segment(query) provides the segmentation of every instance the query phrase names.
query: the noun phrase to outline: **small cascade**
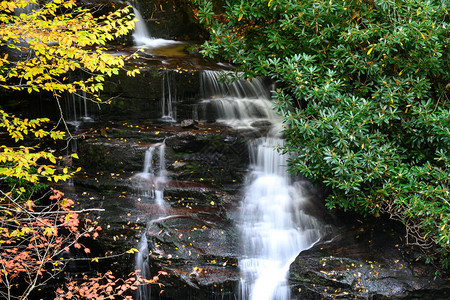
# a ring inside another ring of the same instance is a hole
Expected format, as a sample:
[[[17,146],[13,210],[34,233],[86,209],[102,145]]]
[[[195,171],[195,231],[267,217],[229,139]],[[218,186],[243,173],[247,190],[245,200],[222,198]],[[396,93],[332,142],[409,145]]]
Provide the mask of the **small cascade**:
[[[156,48],[163,47],[179,43],[179,42],[171,40],[156,38],[151,37],[149,32],[144,18],[138,9],[139,5],[137,1],[133,1],[132,9],[136,19],[139,20],[135,24],[135,29],[133,33],[133,37],[135,45],[139,47],[143,47]]]
[[[262,81],[255,77],[251,82],[246,80],[231,80],[230,73],[223,73],[216,71],[203,71],[201,79],[201,87],[202,99],[194,113],[194,117],[202,121],[214,121],[225,124],[238,129],[251,129],[265,124],[276,125],[281,124],[281,118],[274,113],[272,108],[273,104],[270,100],[270,96]],[[281,128],[276,128],[275,131],[279,132]],[[221,81],[221,77],[227,82]]]
[[[146,235],[146,230],[145,230],[139,242],[138,247],[138,252],[136,255],[135,261],[136,271],[139,271],[140,276],[145,279],[151,279],[148,257],[149,259],[149,255],[148,242]],[[136,294],[136,300],[149,300],[151,296],[151,289],[150,285],[139,285]]]
[[[137,8],[137,3],[135,3],[133,7],[132,5],[133,12],[137,21],[135,24],[135,29],[133,35],[134,41],[137,46],[144,45],[148,42],[152,40],[152,39],[148,31],[145,21],[143,17]]]
[[[90,116],[88,112],[88,104],[86,92],[82,92],[82,94],[68,93],[65,98],[65,116],[67,124],[74,126],[76,129],[84,122],[91,122],[94,120]]]
[[[142,195],[142,196],[154,199],[157,204],[162,207],[164,205],[164,201],[163,197],[166,180],[165,155],[165,146],[164,142],[162,143],[154,144],[147,149],[145,154],[143,172],[136,174],[135,178],[137,179],[137,188]],[[158,160],[159,166],[155,166],[155,158],[159,159]]]
[[[270,95],[268,92],[261,79],[255,78],[251,81],[235,78],[236,74],[231,72],[219,71],[204,70],[201,75],[201,84],[200,88],[202,97],[203,99],[218,98],[225,98],[229,97],[235,99],[246,99],[250,98],[257,99],[269,99]]]
[[[161,109],[161,120],[167,122],[176,122],[176,111],[177,91],[176,87],[174,74],[168,70],[163,73],[162,82],[162,86]]]

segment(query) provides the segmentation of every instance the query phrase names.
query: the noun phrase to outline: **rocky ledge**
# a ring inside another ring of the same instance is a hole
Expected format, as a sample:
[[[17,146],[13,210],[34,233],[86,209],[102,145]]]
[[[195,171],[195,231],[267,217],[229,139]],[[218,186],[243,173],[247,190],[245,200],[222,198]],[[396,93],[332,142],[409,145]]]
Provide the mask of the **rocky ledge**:
[[[318,243],[310,249],[300,254],[290,268],[289,278],[292,288],[292,299],[450,299],[450,279],[435,277],[435,269],[432,265],[424,263],[418,250],[410,246],[406,246],[402,236],[402,225],[382,218],[366,219],[359,220],[355,218],[353,223],[338,227],[332,239]]]

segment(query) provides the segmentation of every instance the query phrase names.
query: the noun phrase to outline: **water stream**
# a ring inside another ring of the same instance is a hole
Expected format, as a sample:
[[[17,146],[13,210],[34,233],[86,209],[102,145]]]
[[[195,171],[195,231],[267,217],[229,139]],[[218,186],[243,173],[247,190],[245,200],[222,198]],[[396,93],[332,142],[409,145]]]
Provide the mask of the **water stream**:
[[[218,71],[203,71],[201,77],[201,87],[200,87],[202,98],[194,115],[201,121],[207,121],[212,119],[217,122],[226,124],[236,129],[253,129],[263,126],[269,126],[272,132],[279,133],[281,130],[281,118],[275,114],[272,108],[273,104],[269,99],[269,91],[261,79],[255,78],[251,81],[243,80],[234,80],[223,78],[228,74]]]
[[[145,153],[143,171],[135,175],[135,180],[136,188],[141,196],[147,198],[154,200],[157,205],[162,209],[164,206],[164,201],[163,197],[166,180],[165,153],[165,144],[162,142],[150,146]],[[154,164],[157,158],[158,165]]]
[[[161,109],[161,120],[167,122],[176,122],[176,102],[177,98],[175,82],[174,76],[173,72],[169,71],[170,70],[165,70],[163,74],[162,83]]]
[[[140,276],[145,279],[150,279],[151,277],[148,258],[149,256],[148,241],[146,237],[146,231],[144,231],[139,242],[138,247],[138,252],[135,259],[136,271],[139,271]],[[142,300],[151,299],[151,285],[139,285],[136,294],[136,300]]]
[[[312,246],[320,238],[320,225],[315,218],[304,213],[302,208],[308,200],[303,195],[303,187],[292,179],[287,172],[287,156],[279,153],[275,148],[282,145],[283,141],[280,137],[281,121],[272,108],[268,90],[258,78],[251,81],[238,80],[228,84],[218,81],[218,72],[205,71],[202,78],[203,106],[202,110],[206,115],[209,105],[217,117],[217,122],[221,122],[238,129],[257,127],[264,123],[271,127],[261,137],[249,142],[251,166],[246,181],[245,194],[241,207],[241,216],[238,222],[241,230],[241,236],[243,256],[239,261],[242,276],[239,299],[266,300],[290,300],[289,288],[285,279],[290,264],[300,252]]]
[[[81,91],[80,94],[74,93],[67,93],[67,94],[64,100],[65,110],[65,117],[67,124],[68,124],[78,129],[80,125],[84,122],[92,122],[93,120],[89,113],[87,96],[85,91]]]
[[[181,43],[177,41],[156,38],[152,37],[149,32],[144,18],[140,12],[138,8],[139,4],[135,0],[132,7],[134,15],[138,21],[135,24],[135,29],[133,33],[133,37],[135,45],[139,47],[157,48],[162,47],[168,46]]]
[[[312,246],[320,237],[320,224],[312,217],[304,213],[302,209],[307,200],[303,195],[303,187],[299,184],[293,183],[286,170],[286,156],[278,153],[274,148],[283,143],[282,139],[271,137],[263,137],[253,142],[250,147],[252,157],[251,171],[248,176],[244,200],[242,205],[241,224],[243,251],[243,256],[240,261],[242,276],[240,294],[241,299],[261,300],[266,299],[289,300],[291,295],[285,278],[290,265],[300,252]]]

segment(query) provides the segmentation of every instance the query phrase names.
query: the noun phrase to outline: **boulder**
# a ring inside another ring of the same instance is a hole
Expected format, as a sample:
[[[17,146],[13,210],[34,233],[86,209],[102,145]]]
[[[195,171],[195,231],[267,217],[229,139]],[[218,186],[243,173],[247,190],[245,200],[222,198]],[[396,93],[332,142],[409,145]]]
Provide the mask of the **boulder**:
[[[410,246],[406,246],[400,230],[401,224],[379,218],[380,219],[362,219],[338,228],[333,238],[329,240],[324,240],[299,255],[291,266],[289,273],[289,281],[291,285],[292,299],[448,299],[450,295],[450,280],[435,278],[435,269],[432,265],[428,265],[419,259],[419,255],[416,249]]]

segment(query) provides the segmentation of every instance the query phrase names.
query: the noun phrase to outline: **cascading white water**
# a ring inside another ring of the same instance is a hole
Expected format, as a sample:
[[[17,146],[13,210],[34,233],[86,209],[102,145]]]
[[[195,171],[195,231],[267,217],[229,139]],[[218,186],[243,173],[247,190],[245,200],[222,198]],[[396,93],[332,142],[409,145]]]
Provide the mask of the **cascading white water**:
[[[266,89],[260,80],[254,78],[251,82],[240,80],[236,81],[231,84],[223,84],[217,80],[218,72],[205,71],[202,80],[202,86],[203,98],[199,112],[206,114],[215,114],[216,120],[238,129],[245,129],[260,121],[270,123],[271,128],[266,136],[257,139],[249,145],[251,160],[250,173],[247,177],[245,195],[242,205],[239,223],[242,235],[243,255],[239,261],[242,277],[240,288],[240,298],[256,300],[290,300],[289,288],[286,283],[286,275],[290,264],[300,252],[312,246],[320,238],[320,226],[316,219],[306,214],[301,210],[308,200],[302,195],[303,191],[301,185],[293,183],[286,170],[287,160],[286,155],[282,155],[274,149],[283,144],[283,140],[279,138],[281,126],[281,118],[276,115],[272,108],[272,104]]]
[[[164,201],[163,197],[165,184],[166,180],[165,155],[165,146],[164,142],[150,146],[147,150],[145,154],[143,171],[135,176],[138,182],[138,188],[144,197],[148,197],[155,200],[158,205],[162,207],[164,205]],[[155,152],[156,149],[158,149],[157,156],[159,164],[156,169],[154,164]]]
[[[290,300],[290,293],[285,277],[290,265],[300,252],[312,246],[320,237],[319,224],[316,219],[304,213],[302,208],[307,200],[302,194],[301,186],[293,184],[286,170],[286,156],[278,153],[274,148],[282,144],[283,140],[276,138],[267,137],[258,139],[249,149],[256,160],[252,162],[250,176],[249,174],[242,209],[241,221],[243,250],[243,257],[240,261],[240,266],[242,273],[241,290],[241,299],[261,300],[265,299]]]
[[[220,81],[219,77],[227,74],[217,71],[203,71],[201,79],[201,87],[202,99],[194,113],[195,117],[201,120],[209,120],[212,118],[217,122],[226,124],[234,128],[241,129],[252,129],[254,126],[261,125],[261,121],[269,122],[274,127],[273,130],[278,132],[282,129],[277,127],[281,124],[281,118],[274,113],[272,108],[273,104],[269,99],[269,93],[261,80],[255,77],[251,82],[246,80],[237,80],[227,83]]]
[[[162,86],[161,109],[161,113],[162,115],[161,120],[168,122],[176,122],[176,109],[175,104],[177,97],[177,93],[176,95],[177,90],[175,84],[175,80],[173,75],[170,70],[166,70],[163,74],[162,81]]]
[[[91,122],[94,120],[89,116],[88,109],[88,105],[86,92],[83,92],[81,95],[73,93],[68,93],[65,99],[65,106],[66,122],[71,125],[77,128],[84,122]]]
[[[178,44],[178,41],[169,40],[151,37],[146,25],[144,17],[141,14],[138,9],[138,5],[136,1],[134,1],[134,5],[132,7],[135,17],[138,21],[135,24],[135,29],[133,33],[133,37],[135,45],[140,47],[144,46],[145,47],[153,48],[164,47],[169,45]]]
[[[137,8],[133,6],[133,12],[137,21],[135,24],[135,29],[133,35],[134,40],[136,45],[145,45],[148,41],[152,40],[152,39],[149,33],[145,22],[143,17]]]
[[[150,279],[151,277],[148,259],[149,255],[148,242],[146,235],[146,231],[144,231],[139,242],[138,247],[138,252],[136,255],[135,262],[136,270],[141,277],[145,279]],[[136,300],[149,300],[151,295],[151,289],[150,285],[139,285],[136,294]]]

